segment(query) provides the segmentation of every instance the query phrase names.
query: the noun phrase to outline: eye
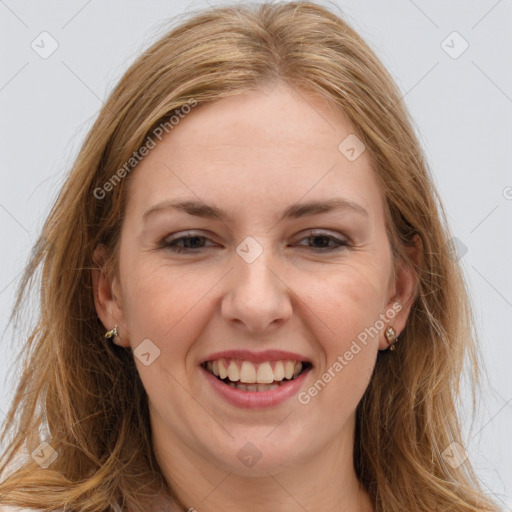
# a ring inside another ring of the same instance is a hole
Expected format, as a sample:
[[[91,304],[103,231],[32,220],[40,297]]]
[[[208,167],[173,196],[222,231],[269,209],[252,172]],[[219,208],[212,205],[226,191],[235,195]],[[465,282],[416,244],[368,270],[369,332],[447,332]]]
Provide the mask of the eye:
[[[172,251],[177,253],[188,252],[196,252],[196,251],[207,247],[203,246],[204,242],[210,240],[206,237],[201,235],[188,232],[188,235],[171,238],[167,237],[167,238],[163,240],[161,246]]]
[[[181,236],[167,237],[162,242],[160,246],[175,253],[192,253],[199,252],[203,249],[207,249],[215,246],[215,244],[208,246],[204,244],[211,241],[208,237],[188,231],[187,235]],[[305,246],[311,249],[315,252],[328,252],[340,250],[351,245],[348,241],[333,235],[327,232],[310,230],[307,235],[299,241],[311,241],[312,243]]]
[[[313,242],[313,244],[318,244],[315,246],[307,245],[317,252],[327,252],[339,250],[345,247],[349,247],[350,245],[348,241],[338,237],[334,236],[327,232],[319,231],[312,231],[314,230],[308,232],[308,235],[300,240],[309,240]],[[333,243],[334,245],[329,246],[328,243]]]

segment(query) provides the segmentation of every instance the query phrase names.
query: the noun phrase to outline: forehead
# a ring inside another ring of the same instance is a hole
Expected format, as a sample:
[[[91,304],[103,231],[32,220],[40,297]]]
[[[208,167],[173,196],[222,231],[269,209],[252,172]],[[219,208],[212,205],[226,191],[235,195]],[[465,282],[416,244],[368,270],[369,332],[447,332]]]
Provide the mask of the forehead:
[[[200,200],[228,208],[233,207],[243,215],[283,210],[288,204],[300,201],[342,197],[358,203],[374,216],[382,212],[383,200],[368,151],[363,151],[355,160],[347,157],[345,141],[357,141],[354,128],[343,113],[328,106],[321,98],[286,86],[280,85],[260,91],[237,95],[193,108],[149,153],[133,171],[129,193],[127,213],[135,211],[138,215],[160,201],[180,199]]]

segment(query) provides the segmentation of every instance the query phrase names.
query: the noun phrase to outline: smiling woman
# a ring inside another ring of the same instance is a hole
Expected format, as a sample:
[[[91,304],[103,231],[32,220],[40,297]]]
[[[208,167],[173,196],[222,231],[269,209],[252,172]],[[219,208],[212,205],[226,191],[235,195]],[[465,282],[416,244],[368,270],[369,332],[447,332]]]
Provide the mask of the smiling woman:
[[[464,451],[456,409],[463,362],[477,360],[466,293],[460,271],[450,254],[449,231],[422,153],[395,84],[369,48],[343,20],[313,2],[291,3],[228,7],[198,13],[168,33],[132,65],[106,102],[46,223],[22,283],[17,310],[40,267],[43,311],[26,345],[23,372],[2,436],[9,441],[1,464],[0,503],[48,510],[89,511],[322,511],[397,512],[499,510],[482,492]]]

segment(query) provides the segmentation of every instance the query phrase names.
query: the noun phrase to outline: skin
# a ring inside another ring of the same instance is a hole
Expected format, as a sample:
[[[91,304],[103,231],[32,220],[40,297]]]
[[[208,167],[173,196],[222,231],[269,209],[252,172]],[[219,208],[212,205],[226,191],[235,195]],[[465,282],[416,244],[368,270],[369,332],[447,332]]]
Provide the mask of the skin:
[[[136,358],[138,371],[149,398],[154,449],[163,472],[182,504],[202,512],[247,510],[252,511],[374,511],[368,496],[358,483],[352,463],[356,407],[367,387],[379,351],[389,347],[382,328],[353,358],[306,406],[293,397],[279,406],[262,410],[240,409],[220,399],[201,373],[199,362],[211,353],[226,349],[287,350],[303,354],[314,366],[301,390],[306,390],[350,348],[352,341],[397,302],[404,306],[390,322],[398,334],[403,330],[415,290],[414,276],[409,265],[393,269],[391,249],[385,228],[384,203],[368,150],[351,163],[337,148],[354,129],[343,114],[330,108],[318,97],[281,84],[197,107],[132,171],[120,245],[119,271],[111,281],[101,264],[104,247],[98,247],[95,254],[98,267],[94,275],[96,309],[106,329],[119,325],[117,344],[134,349],[147,338],[160,350],[160,355],[147,367]],[[293,203],[335,198],[345,198],[365,208],[367,216],[344,208],[279,222],[280,213]],[[146,211],[164,201],[195,199],[225,209],[232,219],[224,221],[199,217],[168,208],[143,216]],[[181,247],[201,247],[181,255],[162,245],[163,240],[187,235],[187,230],[206,238]],[[250,264],[238,255],[235,248],[249,235],[262,247],[263,253]],[[247,468],[236,455],[250,441],[262,455],[256,464]],[[336,247],[335,242],[312,238],[308,228],[351,242],[335,251],[322,252],[322,247]]]

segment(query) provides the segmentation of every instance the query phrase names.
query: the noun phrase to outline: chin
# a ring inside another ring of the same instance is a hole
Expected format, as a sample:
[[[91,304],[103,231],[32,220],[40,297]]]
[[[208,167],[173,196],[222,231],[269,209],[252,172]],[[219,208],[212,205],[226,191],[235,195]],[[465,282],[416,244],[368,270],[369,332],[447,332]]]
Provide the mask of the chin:
[[[313,439],[299,438],[299,431],[304,432],[304,428],[294,425],[293,430],[297,431],[295,437],[288,426],[281,433],[276,432],[283,426],[275,425],[270,428],[266,426],[255,426],[230,430],[234,437],[226,434],[223,442],[219,441],[215,446],[211,446],[211,438],[201,451],[209,454],[211,462],[228,472],[244,476],[268,476],[268,473],[275,473],[294,465],[302,464],[313,444]],[[306,445],[309,450],[303,450]]]

